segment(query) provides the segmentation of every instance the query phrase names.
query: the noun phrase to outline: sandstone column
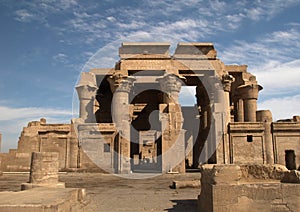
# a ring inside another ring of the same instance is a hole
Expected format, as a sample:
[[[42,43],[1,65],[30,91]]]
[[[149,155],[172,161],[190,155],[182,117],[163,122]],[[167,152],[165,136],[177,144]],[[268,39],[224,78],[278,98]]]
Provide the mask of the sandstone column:
[[[198,168],[199,162],[202,164],[206,162],[208,160],[207,151],[207,145],[205,145],[209,131],[210,127],[210,120],[211,116],[210,103],[209,97],[206,89],[202,84],[198,84],[196,88],[196,94],[198,109],[200,116],[200,125],[196,137],[195,146],[194,144],[193,153],[194,157],[193,158],[193,166],[194,168]]]
[[[82,118],[85,123],[95,123],[96,121],[94,113],[94,102],[97,89],[97,86],[86,84],[80,84],[76,86],[76,88],[80,103],[80,108],[79,117]]]
[[[244,109],[244,121],[247,122],[256,122],[256,116],[257,104],[258,92],[263,88],[259,85],[255,84],[250,84],[252,85],[243,85],[238,87],[239,92],[243,98],[244,102],[243,101]]]
[[[98,88],[95,74],[94,74],[90,72],[82,72],[81,75],[80,80],[75,88],[76,88],[80,103],[80,109],[79,114],[80,112],[80,118],[86,123],[95,123],[96,121],[94,111],[94,104],[95,100],[96,92]]]
[[[244,103],[243,99],[239,98],[237,102],[237,117],[238,115],[237,121],[240,122],[244,122]]]
[[[263,110],[261,111],[257,111],[257,121],[265,123],[264,124],[264,128],[265,128],[264,135],[264,139],[266,158],[266,163],[269,164],[274,164],[274,156],[273,145],[271,128],[272,120],[272,114],[270,110]]]
[[[58,174],[59,164],[58,155],[60,155],[56,152],[33,152],[32,155],[31,161],[30,174],[29,183],[23,183],[21,186],[21,190],[24,190],[36,187],[56,187],[63,188],[65,187],[64,183],[59,183],[58,180]]]
[[[112,116],[114,123],[115,123],[120,136],[119,143],[120,141],[120,149],[119,153],[120,161],[119,172],[123,174],[127,174],[131,172],[130,155],[130,131],[131,119],[130,112],[129,95],[131,91],[135,79],[134,77],[119,75],[121,74],[116,74],[110,78],[110,81],[113,93],[112,108]]]
[[[225,112],[225,117],[223,129],[223,160],[222,162],[226,164],[229,163],[229,136],[227,131],[228,127],[229,122],[230,124],[231,118],[231,112],[230,97],[231,87],[232,81],[233,83],[235,79],[230,75],[226,74],[228,75],[223,75],[222,80],[224,92],[224,96]]]
[[[226,127],[229,122],[230,122],[231,118],[231,114],[230,101],[230,95],[231,87],[231,83],[234,82],[234,78],[230,75],[226,74],[228,75],[223,75],[222,81],[224,90],[224,101],[226,109],[226,118],[225,123],[226,121]]]
[[[156,80],[160,83],[161,90],[165,93],[164,103],[166,104],[167,112],[161,120],[163,129],[162,136],[162,172],[175,171],[181,172],[185,172],[185,145],[184,133],[182,130],[183,116],[182,118],[181,108],[178,99],[182,84],[182,80],[178,76],[171,74],[166,74]],[[163,113],[162,109],[160,112]]]

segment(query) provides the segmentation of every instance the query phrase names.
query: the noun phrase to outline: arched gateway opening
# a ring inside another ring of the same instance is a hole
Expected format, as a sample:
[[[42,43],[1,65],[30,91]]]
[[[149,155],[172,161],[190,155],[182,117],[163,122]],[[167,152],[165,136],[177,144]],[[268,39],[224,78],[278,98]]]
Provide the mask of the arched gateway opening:
[[[85,123],[95,123],[94,125],[82,124],[80,133],[82,146],[85,152],[96,164],[116,173],[149,172],[185,172],[186,168],[198,168],[200,163],[217,163],[217,156],[215,152],[219,141],[220,129],[223,112],[224,92],[219,76],[221,69],[217,71],[211,63],[211,60],[217,62],[212,44],[208,43],[178,44],[174,56],[169,56],[169,43],[123,43],[119,51],[120,55],[120,60],[113,69],[96,69],[82,75],[82,80],[76,88],[81,98],[81,116]],[[178,101],[182,86],[191,87],[195,90],[195,105],[183,106]],[[102,142],[106,145],[100,145],[101,148],[93,148],[89,143],[97,145]],[[95,115],[95,120],[89,115],[92,111]],[[91,132],[89,126],[93,126],[92,130],[96,130],[99,132]],[[94,99],[94,108],[89,107]],[[92,85],[93,77],[96,86]],[[108,151],[109,146],[113,151]],[[82,110],[88,106],[88,110]],[[94,97],[90,97],[94,92]]]

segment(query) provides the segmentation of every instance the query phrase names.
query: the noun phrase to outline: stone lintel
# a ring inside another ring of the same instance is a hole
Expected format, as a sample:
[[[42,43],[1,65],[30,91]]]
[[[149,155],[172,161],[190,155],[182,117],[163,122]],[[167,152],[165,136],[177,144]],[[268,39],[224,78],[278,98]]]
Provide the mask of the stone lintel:
[[[247,70],[248,66],[246,65],[225,65],[225,71],[230,72],[247,72]]]
[[[298,132],[299,134],[300,130],[300,123],[294,122],[273,122],[272,125],[272,132],[283,132],[281,131],[288,132]]]
[[[104,76],[108,75],[112,75],[113,73],[114,71],[115,73],[115,69],[111,68],[92,68],[94,69],[90,69],[90,72],[96,75],[104,75]]]
[[[263,132],[265,128],[264,127],[264,123],[262,122],[232,122],[234,123],[229,123],[229,132],[249,132],[247,133],[256,132]]]
[[[192,42],[191,43],[187,42],[188,43],[182,42],[179,42],[175,51],[174,58],[187,59],[216,59],[216,55],[217,53],[214,47],[213,43]]]
[[[70,131],[70,125],[68,124],[48,124],[46,125],[42,125],[38,130],[39,133],[45,133],[54,132],[58,132],[69,133]]]
[[[88,123],[84,124],[79,124],[78,126],[78,130],[81,131],[92,131],[103,132],[101,131],[110,132],[115,132],[116,130],[115,123]]]
[[[123,42],[121,47],[119,49],[119,55],[121,59],[138,58],[140,58],[142,54],[143,55],[149,55],[151,54],[156,55],[156,58],[162,57],[163,58],[169,57],[169,51],[170,43],[166,42]]]

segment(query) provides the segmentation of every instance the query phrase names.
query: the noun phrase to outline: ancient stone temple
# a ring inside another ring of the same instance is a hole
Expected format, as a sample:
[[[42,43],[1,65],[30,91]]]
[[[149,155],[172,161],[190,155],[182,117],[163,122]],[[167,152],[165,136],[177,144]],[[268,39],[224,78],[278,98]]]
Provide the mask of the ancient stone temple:
[[[2,163],[2,170],[21,170],[19,166],[7,158],[27,157],[33,151],[44,151],[59,152],[60,168],[66,170],[74,170],[101,171],[117,173],[148,172],[185,172],[186,168],[196,168],[201,164],[207,163],[222,164],[243,164],[247,163],[276,164],[286,165],[290,169],[298,169],[300,165],[300,127],[299,116],[284,122],[273,122],[270,110],[257,111],[257,99],[262,86],[258,84],[255,76],[248,72],[246,65],[226,65],[217,58],[217,53],[212,43],[178,43],[173,55],[169,53],[170,43],[122,43],[119,52],[120,59],[113,68],[96,68],[81,74],[80,80],[76,87],[80,105],[79,118],[73,119],[69,125],[54,125],[48,124],[44,121],[30,124],[23,132],[20,139],[18,149],[1,155]],[[188,106],[181,105],[179,99],[183,94],[183,89],[192,90],[195,101],[194,105]],[[23,170],[28,169],[24,161]]]

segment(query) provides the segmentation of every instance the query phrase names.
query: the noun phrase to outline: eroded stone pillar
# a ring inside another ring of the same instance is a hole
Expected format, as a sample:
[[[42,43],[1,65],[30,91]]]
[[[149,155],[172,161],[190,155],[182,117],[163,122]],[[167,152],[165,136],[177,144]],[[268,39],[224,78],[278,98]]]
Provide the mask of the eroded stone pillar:
[[[55,152],[33,152],[32,154],[30,172],[29,182],[27,183],[23,183],[21,186],[21,190],[25,190],[36,187],[55,187],[64,188],[66,184],[58,182],[59,157],[59,153]]]
[[[257,121],[265,123],[264,124],[264,129],[265,127],[264,136],[265,149],[266,157],[266,163],[269,164],[274,164],[274,153],[273,148],[272,133],[271,129],[272,119],[272,114],[270,110],[264,110],[260,111],[257,111]]]
[[[84,84],[80,84],[76,86],[76,88],[80,103],[80,106],[79,117],[82,118],[85,123],[95,123],[96,121],[94,113],[94,104],[97,87],[93,85]]]
[[[130,155],[130,133],[131,117],[130,112],[129,95],[131,91],[135,79],[134,77],[119,75],[121,74],[116,74],[110,78],[110,81],[113,93],[112,108],[112,117],[120,136],[119,143],[120,141],[120,153],[119,151],[120,161],[119,172],[123,174],[127,174],[131,172]]]

